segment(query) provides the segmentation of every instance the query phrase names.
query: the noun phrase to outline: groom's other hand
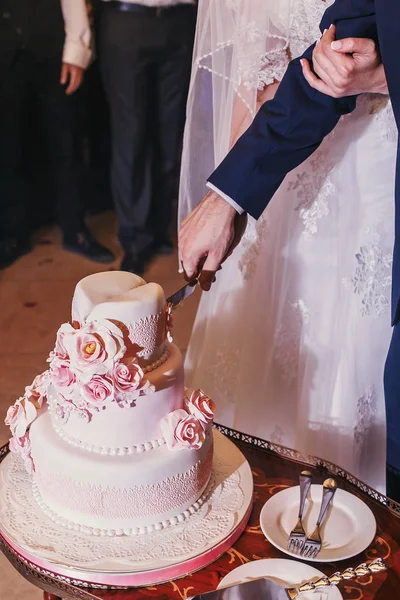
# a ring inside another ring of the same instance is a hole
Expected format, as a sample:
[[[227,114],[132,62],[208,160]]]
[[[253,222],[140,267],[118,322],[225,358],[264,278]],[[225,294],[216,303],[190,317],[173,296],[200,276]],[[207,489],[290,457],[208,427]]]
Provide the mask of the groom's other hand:
[[[244,230],[245,215],[239,216],[235,209],[226,201],[213,191],[209,191],[203,200],[183,222],[179,232],[179,252],[186,279],[190,280],[197,276],[203,290],[209,290],[217,272],[220,268],[222,263],[240,240]]]
[[[383,65],[376,45],[373,40],[361,38],[348,38],[335,41],[336,29],[334,25],[325,31],[315,47],[313,54],[313,71],[307,59],[301,61],[304,76],[311,87],[327,95],[337,98],[354,95],[367,92],[388,94],[386,79]]]

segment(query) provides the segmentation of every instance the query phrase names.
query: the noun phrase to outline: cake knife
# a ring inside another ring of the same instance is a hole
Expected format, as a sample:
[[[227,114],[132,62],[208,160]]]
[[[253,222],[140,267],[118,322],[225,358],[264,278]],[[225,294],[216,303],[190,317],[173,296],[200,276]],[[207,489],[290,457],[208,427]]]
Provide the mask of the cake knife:
[[[375,573],[385,571],[387,567],[384,561],[379,558],[368,564],[364,563],[355,568],[349,568],[341,572],[335,573],[329,577],[324,576],[319,579],[306,582],[295,588],[286,588],[282,585],[268,578],[259,578],[218,590],[194,596],[188,600],[295,600],[300,599],[303,592],[325,590],[330,587],[339,585],[342,581],[365,576],[370,576]]]
[[[166,301],[168,306],[174,309],[184,300],[190,296],[196,288],[198,281],[197,279],[193,279],[184,286],[177,291],[175,293],[168,297]]]

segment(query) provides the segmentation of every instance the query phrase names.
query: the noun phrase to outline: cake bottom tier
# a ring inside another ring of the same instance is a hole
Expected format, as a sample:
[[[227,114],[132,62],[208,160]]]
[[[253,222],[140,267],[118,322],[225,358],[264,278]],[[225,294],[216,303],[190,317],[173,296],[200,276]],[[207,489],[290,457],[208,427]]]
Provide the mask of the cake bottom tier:
[[[61,439],[53,429],[49,413],[45,412],[31,425],[30,436],[35,473],[34,478],[34,492],[42,508],[59,523],[97,535],[138,534],[165,527],[182,520],[200,506],[211,475],[213,450],[212,433],[211,428],[201,449],[185,449],[170,452],[165,445],[140,454],[116,456],[105,456],[76,448]]]

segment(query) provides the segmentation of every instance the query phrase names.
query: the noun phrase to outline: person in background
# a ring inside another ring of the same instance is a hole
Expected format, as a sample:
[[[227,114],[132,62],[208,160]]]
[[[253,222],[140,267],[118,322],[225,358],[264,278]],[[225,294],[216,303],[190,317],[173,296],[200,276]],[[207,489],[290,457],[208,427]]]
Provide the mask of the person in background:
[[[56,196],[56,220],[62,231],[64,248],[99,262],[112,262],[115,256],[93,238],[83,221],[83,200],[80,192],[79,167],[76,152],[76,98],[74,94],[81,85],[84,71],[91,59],[91,36],[85,0],[0,0],[0,257],[0,268],[5,268],[31,249],[30,230],[27,215],[27,208],[29,197],[29,184],[25,169],[27,122],[33,102],[37,112],[48,155],[49,166],[53,177]]]
[[[128,2],[104,0],[100,26],[99,45],[100,66],[111,114],[112,153],[111,184],[118,220],[119,238],[124,254],[120,269],[142,274],[148,259],[154,255],[170,253],[173,249],[169,233],[174,199],[177,195],[180,157],[184,123],[186,99],[190,76],[192,52],[196,20],[196,3],[192,0],[132,0]]]

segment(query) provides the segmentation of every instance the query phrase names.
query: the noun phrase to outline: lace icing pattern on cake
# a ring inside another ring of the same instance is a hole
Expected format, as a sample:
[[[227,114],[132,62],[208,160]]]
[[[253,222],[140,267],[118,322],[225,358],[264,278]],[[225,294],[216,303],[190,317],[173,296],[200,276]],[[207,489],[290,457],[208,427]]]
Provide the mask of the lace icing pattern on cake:
[[[134,323],[125,326],[128,333],[128,337],[131,344],[137,348],[137,357],[144,357],[152,353],[158,348],[162,347],[166,339],[166,313],[165,308],[156,315],[151,315]]]
[[[56,524],[71,530],[78,531],[85,535],[89,535],[99,537],[108,537],[135,536],[157,532],[186,521],[204,505],[210,497],[214,484],[214,478],[212,473],[209,482],[203,494],[186,510],[170,518],[157,523],[140,527],[117,529],[104,529],[85,526],[64,519],[51,510],[42,499],[39,491],[34,481],[32,484],[32,491],[34,499],[46,515]]]
[[[20,539],[23,535],[25,549],[32,550],[53,561],[64,564],[78,563],[89,568],[95,568],[105,559],[115,560],[132,571],[145,568],[154,560],[168,560],[173,556],[183,560],[200,553],[203,549],[226,538],[236,521],[237,515],[242,509],[246,494],[238,467],[244,460],[238,460],[237,452],[225,452],[223,457],[214,455],[213,474],[210,484],[211,490],[209,499],[194,513],[184,521],[159,531],[155,530],[146,536],[92,536],[83,531],[71,529],[66,532],[44,513],[38,518],[38,505],[32,494],[32,477],[26,472],[23,464],[19,457],[7,457],[6,462],[0,469],[0,520],[13,539]],[[222,446],[221,437],[218,433],[215,440],[217,448]],[[213,479],[215,484],[211,486]]]
[[[139,454],[159,447],[165,445],[165,439],[162,437],[136,445],[121,447],[112,447],[98,446],[84,442],[76,438],[68,436],[63,429],[59,427],[53,422],[53,428],[60,438],[72,446],[77,447],[83,450],[103,455],[117,456]]]
[[[156,484],[136,486],[130,489],[110,488],[76,482],[66,477],[56,475],[36,474],[32,484],[34,497],[40,506],[52,520],[65,527],[78,530],[95,535],[136,535],[161,529],[183,521],[200,508],[208,496],[210,488],[210,474],[212,469],[213,449],[211,448],[205,460],[200,461],[185,473],[176,475]],[[89,527],[68,520],[60,516],[49,507],[42,498],[39,490],[41,486],[48,490],[56,501],[61,500],[64,505],[66,499],[64,491],[68,488],[68,509],[78,510],[85,504],[89,503],[91,516],[114,519],[122,518],[135,519],[170,512],[175,509],[176,497],[184,504],[194,497],[199,497],[189,508],[175,516],[160,522],[147,526],[122,529],[105,529]]]

